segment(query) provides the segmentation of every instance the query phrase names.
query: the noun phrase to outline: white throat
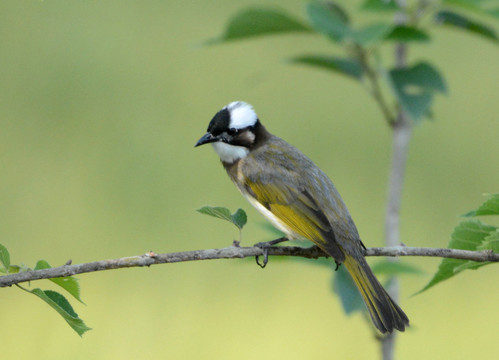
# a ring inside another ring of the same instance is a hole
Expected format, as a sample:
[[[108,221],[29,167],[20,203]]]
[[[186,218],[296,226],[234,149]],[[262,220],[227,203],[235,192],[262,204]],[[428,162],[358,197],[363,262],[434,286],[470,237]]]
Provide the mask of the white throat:
[[[250,150],[245,147],[241,146],[230,145],[226,143],[220,142],[216,142],[211,144],[222,161],[228,163],[232,163],[247,156]]]

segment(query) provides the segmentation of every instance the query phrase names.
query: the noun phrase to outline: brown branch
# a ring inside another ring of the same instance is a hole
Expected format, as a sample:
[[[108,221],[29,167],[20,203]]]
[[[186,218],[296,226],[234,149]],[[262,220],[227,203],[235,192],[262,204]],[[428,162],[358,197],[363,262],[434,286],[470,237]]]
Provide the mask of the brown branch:
[[[24,282],[45,279],[70,276],[83,273],[131,267],[138,267],[149,266],[157,264],[204,260],[225,259],[243,258],[263,255],[263,250],[258,247],[243,247],[232,246],[224,248],[180,252],[174,253],[156,254],[152,252],[142,255],[71,265],[65,265],[53,268],[27,271],[0,276],[0,287],[5,287]],[[366,256],[422,256],[441,257],[468,260],[480,262],[499,262],[499,255],[490,251],[473,251],[439,248],[420,248],[400,246],[385,248],[370,248],[365,251]],[[278,246],[268,248],[268,254],[272,256],[291,256],[315,259],[328,256],[316,247],[307,248]]]

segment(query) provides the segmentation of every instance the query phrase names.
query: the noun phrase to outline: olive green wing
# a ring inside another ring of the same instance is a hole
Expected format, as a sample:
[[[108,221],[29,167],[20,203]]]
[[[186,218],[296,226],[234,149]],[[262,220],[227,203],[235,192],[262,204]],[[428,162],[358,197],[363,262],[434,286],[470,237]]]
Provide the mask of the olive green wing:
[[[302,175],[285,169],[274,168],[271,177],[261,173],[255,174],[247,177],[244,186],[244,191],[254,198],[274,215],[293,232],[302,237],[310,240],[332,256],[338,261],[344,261],[344,253],[337,244],[333,227],[311,192],[307,190],[302,181]]]

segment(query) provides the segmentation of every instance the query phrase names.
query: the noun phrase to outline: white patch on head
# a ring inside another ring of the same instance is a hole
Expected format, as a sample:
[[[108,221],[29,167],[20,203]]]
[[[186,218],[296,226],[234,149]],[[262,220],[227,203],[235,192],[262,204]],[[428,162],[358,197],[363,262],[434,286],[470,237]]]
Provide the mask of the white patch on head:
[[[258,118],[256,114],[251,105],[241,101],[236,101],[229,104],[225,107],[230,113],[230,121],[229,128],[242,129],[250,126],[254,126],[257,122]]]
[[[233,163],[238,160],[247,156],[250,150],[245,147],[232,145],[226,143],[220,142],[215,142],[211,144],[222,161],[226,163]]]

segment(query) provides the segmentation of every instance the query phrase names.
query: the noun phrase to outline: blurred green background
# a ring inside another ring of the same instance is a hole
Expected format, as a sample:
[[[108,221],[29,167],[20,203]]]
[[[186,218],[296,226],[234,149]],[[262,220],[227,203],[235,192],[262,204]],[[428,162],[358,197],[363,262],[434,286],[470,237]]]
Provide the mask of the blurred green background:
[[[387,172],[392,137],[372,99],[354,81],[310,68],[286,64],[284,60],[295,55],[336,51],[324,39],[309,35],[274,37],[211,47],[199,47],[203,41],[220,34],[229,16],[254,1],[111,1],[1,1],[0,6],[0,242],[10,250],[12,262],[32,266],[42,257],[55,267],[71,259],[76,263],[140,254],[152,250],[159,253],[229,246],[238,236],[236,228],[194,212],[205,204],[247,209],[250,221],[243,233],[243,246],[271,239],[262,217],[245,202],[227,177],[212,149],[192,147],[216,111],[233,99],[252,102],[267,128],[301,149],[331,176],[345,199],[367,246],[382,246]],[[76,311],[93,330],[79,338],[47,304],[14,288],[0,289],[0,343],[2,358],[77,359],[164,359],[372,359],[378,357],[378,343],[359,314],[347,317],[330,289],[331,271],[299,261],[272,261],[264,271],[251,261],[229,260],[175,264],[79,275],[85,306],[72,301]],[[431,59],[449,81],[450,97],[437,97],[434,120],[416,127],[410,152],[402,212],[401,236],[407,245],[445,247],[459,216],[482,203],[482,192],[498,192],[499,174],[498,65],[499,51],[492,43],[453,31],[440,30],[432,43],[411,48],[410,60]],[[410,296],[426,284],[439,264],[439,259],[413,258],[403,260],[425,268],[426,275],[401,278],[401,304],[411,319],[412,327],[397,339],[398,359],[491,358],[499,356],[497,346],[499,289],[497,265],[467,272],[418,296]],[[304,1],[266,1],[265,5],[278,5],[303,20]],[[31,285],[52,288],[47,280]],[[349,2],[352,9],[360,2]]]

